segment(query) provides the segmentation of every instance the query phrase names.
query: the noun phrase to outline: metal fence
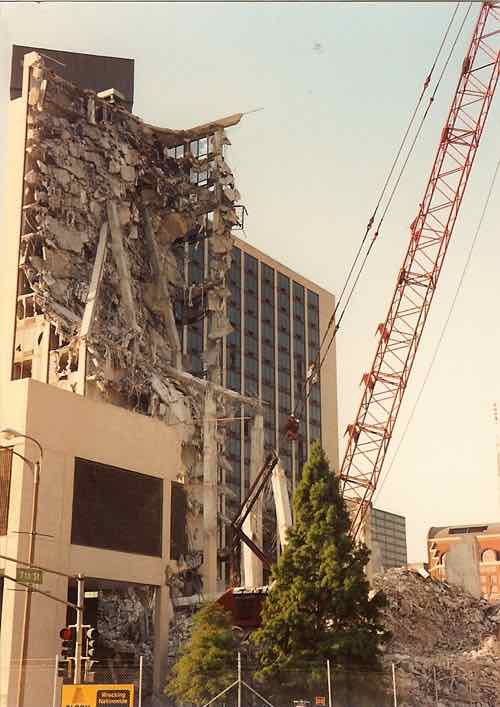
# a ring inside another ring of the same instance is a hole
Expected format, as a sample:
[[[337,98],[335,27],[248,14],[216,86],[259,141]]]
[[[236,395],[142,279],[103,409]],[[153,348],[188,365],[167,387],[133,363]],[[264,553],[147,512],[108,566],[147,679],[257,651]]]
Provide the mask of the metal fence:
[[[500,707],[500,658],[490,656],[481,668],[471,659],[466,666],[451,654],[447,660],[418,659],[409,667],[409,656],[402,656],[403,662],[391,662],[387,660],[379,669],[349,669],[328,665],[328,661],[308,664],[293,670],[282,671],[277,679],[257,680],[257,666],[235,657],[234,681],[202,707]],[[175,705],[172,700],[163,704]]]
[[[113,659],[99,661],[93,667],[91,672],[84,671],[81,684],[91,686],[109,686],[132,685],[134,697],[130,707],[144,707],[145,702],[152,692],[152,666],[145,663],[141,655],[137,661],[117,661]],[[61,698],[63,685],[71,688],[73,681],[69,678],[56,678],[57,674],[56,664],[60,657],[56,657],[53,662],[54,684],[52,707],[61,707]]]
[[[24,703],[26,707],[61,707],[63,685],[70,688],[73,684],[72,680],[68,678],[62,679],[58,675],[59,656],[52,658],[29,659],[24,666],[26,690]],[[82,684],[90,686],[99,685],[134,685],[134,700],[130,707],[146,707],[152,692],[152,666],[145,665],[142,657],[133,664],[113,661],[102,661],[98,663],[93,672],[82,679]],[[0,659],[0,669],[2,673],[2,682],[3,688],[0,695],[0,707],[11,707],[16,704],[20,667],[19,661],[13,661],[9,664],[3,664]],[[46,705],[40,694],[50,694],[50,700]]]

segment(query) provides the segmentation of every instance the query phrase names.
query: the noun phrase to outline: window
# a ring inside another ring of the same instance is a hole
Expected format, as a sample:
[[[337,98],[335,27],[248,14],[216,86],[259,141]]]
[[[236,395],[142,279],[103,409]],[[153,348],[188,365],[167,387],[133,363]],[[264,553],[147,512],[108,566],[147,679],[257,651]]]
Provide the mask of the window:
[[[30,378],[32,374],[32,359],[26,359],[25,361],[19,362],[14,363],[13,370],[13,380],[17,380],[26,378]]]
[[[449,535],[462,534],[477,533],[481,533],[487,530],[489,526],[477,526],[473,527],[465,527],[449,528]]]
[[[71,539],[73,544],[145,555],[162,557],[163,480],[152,476],[102,464],[97,462],[76,458],[75,469]]]
[[[184,144],[182,144],[177,146],[169,148],[167,152],[168,156],[172,158],[179,159],[183,157],[185,151]]]
[[[208,142],[208,137],[204,137],[190,142],[190,148],[191,154],[195,157],[199,159],[203,159],[207,157],[209,151]]]
[[[0,536],[7,535],[8,529],[9,502],[10,498],[11,469],[12,467],[12,450],[7,448],[2,448],[0,451]]]
[[[186,490],[184,484],[177,482],[171,482],[171,518],[170,555],[171,559],[178,560],[186,553],[188,548],[187,541],[187,524],[186,520],[187,512],[187,503]]]

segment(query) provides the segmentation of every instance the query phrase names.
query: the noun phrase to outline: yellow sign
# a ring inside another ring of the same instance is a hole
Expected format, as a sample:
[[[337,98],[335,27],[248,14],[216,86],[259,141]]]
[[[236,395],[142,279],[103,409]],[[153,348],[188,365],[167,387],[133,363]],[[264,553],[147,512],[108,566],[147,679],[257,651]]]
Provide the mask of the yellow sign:
[[[61,707],[133,707],[134,703],[134,684],[79,684],[75,685],[62,685]]]

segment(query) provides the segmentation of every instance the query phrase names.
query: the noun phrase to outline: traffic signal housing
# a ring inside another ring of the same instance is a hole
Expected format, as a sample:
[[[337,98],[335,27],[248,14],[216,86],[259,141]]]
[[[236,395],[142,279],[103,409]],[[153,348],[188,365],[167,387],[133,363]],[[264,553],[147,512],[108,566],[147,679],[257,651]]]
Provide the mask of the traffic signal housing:
[[[58,677],[65,679],[70,679],[72,676],[72,661],[66,658],[66,659],[62,658],[58,656],[57,671]]]
[[[69,627],[65,627],[61,629],[59,634],[62,642],[61,652],[61,656],[65,658],[75,657],[76,645],[76,627],[71,626]]]
[[[92,627],[87,630],[86,637],[86,657],[91,658],[95,658],[98,649],[98,645],[99,635],[97,629]]]
[[[64,679],[68,679],[72,677],[73,661],[75,655],[76,645],[76,627],[70,627],[65,627],[60,630],[59,635],[62,642],[61,649],[61,657],[58,658],[58,676]]]

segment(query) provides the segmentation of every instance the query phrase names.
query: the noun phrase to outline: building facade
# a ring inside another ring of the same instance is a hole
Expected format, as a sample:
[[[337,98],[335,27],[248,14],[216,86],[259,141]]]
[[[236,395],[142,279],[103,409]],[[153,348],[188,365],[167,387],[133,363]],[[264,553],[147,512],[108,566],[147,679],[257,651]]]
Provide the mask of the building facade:
[[[220,380],[224,386],[242,395],[259,398],[264,407],[264,453],[277,449],[289,482],[289,493],[293,494],[313,440],[321,441],[334,468],[338,468],[338,435],[336,385],[336,354],[333,346],[321,369],[321,374],[312,380],[306,396],[305,384],[307,372],[316,361],[320,343],[335,305],[333,295],[280,263],[272,259],[240,238],[235,238],[228,275],[228,315],[231,332],[224,335],[220,359]],[[229,519],[235,516],[248,491],[251,477],[251,438],[249,431],[255,413],[248,406],[240,405],[233,408],[234,421],[228,422],[226,429],[226,466],[224,477],[227,493],[221,498],[220,513]],[[209,341],[207,316],[185,326],[180,333],[187,364],[194,375],[206,377],[208,373],[206,352]],[[197,289],[207,273],[210,257],[209,242],[190,245],[187,273],[187,292]],[[267,494],[263,503],[265,549],[271,557],[279,550],[276,535],[274,500]],[[299,420],[299,434],[296,442],[291,443],[283,433],[288,417],[295,411]],[[220,547],[226,544],[226,523],[219,521]],[[227,568],[220,561],[219,578],[228,580]]]
[[[370,546],[378,571],[384,571],[394,567],[402,567],[407,565],[406,518],[403,516],[372,507],[368,516]]]
[[[264,446],[266,452],[277,449],[293,490],[298,480],[312,440],[321,441],[335,469],[338,465],[338,436],[336,386],[336,355],[333,347],[305,401],[305,381],[308,368],[316,361],[320,342],[335,305],[333,295],[280,263],[272,259],[240,238],[235,238],[228,277],[229,290],[228,311],[231,332],[224,336],[221,360],[221,380],[227,388],[250,397],[256,397],[264,403]],[[243,500],[249,487],[250,441],[248,433],[248,420],[254,413],[243,406],[238,411],[241,418],[228,426],[228,458],[231,468],[227,476],[232,508],[236,508]],[[184,327],[183,334],[184,350],[192,373],[202,377],[208,375],[204,355],[208,340],[206,321],[202,320]],[[207,242],[191,249],[189,263],[188,288],[196,288],[204,278],[205,263],[209,261],[209,250]],[[289,415],[296,410],[300,423],[297,443],[291,444],[282,434]]]
[[[459,543],[466,537],[475,537],[479,544],[479,570],[482,596],[493,603],[500,601],[500,523],[494,523],[463,526],[430,527],[427,540],[428,552],[429,571],[433,577],[443,580],[447,580],[446,565],[446,558],[450,548]]]

